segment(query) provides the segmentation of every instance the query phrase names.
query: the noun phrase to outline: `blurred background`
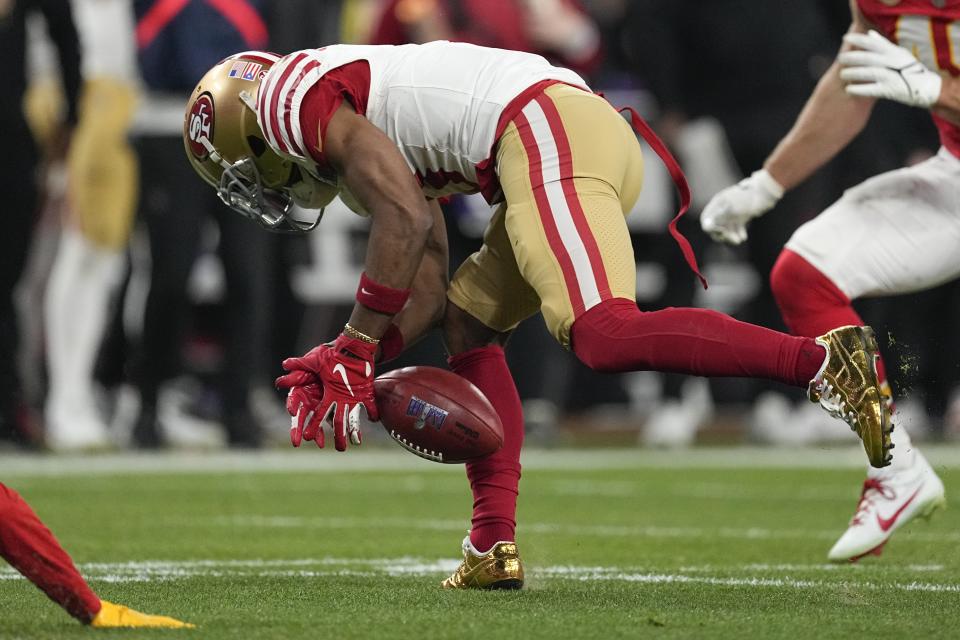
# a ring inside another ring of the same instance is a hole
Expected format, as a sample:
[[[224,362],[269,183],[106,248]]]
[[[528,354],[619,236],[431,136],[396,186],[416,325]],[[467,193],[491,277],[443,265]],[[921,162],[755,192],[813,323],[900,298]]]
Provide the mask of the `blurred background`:
[[[272,236],[226,209],[186,163],[180,134],[186,97],[206,70],[228,54],[252,48],[282,53],[340,42],[390,44],[446,39],[535,52],[580,72],[615,104],[638,108],[679,157],[694,190],[694,209],[681,226],[696,248],[712,287],[700,290],[665,228],[676,207],[669,176],[649,153],[643,195],[631,217],[640,307],[705,306],[784,331],[766,279],[776,257],[793,230],[868,176],[925,159],[937,150],[937,137],[927,114],[883,101],[866,133],[816,177],[784,198],[775,211],[752,224],[750,242],[736,249],[714,245],[700,231],[696,212],[713,194],[756,169],[791,125],[817,80],[831,62],[850,20],[846,2],[831,0],[780,3],[758,0],[0,0],[0,49],[14,62],[13,89],[0,94],[4,208],[0,312],[0,446],[49,449],[269,447],[287,443],[289,422],[273,383],[282,361],[336,335],[350,311],[364,256],[366,222],[334,203],[319,229],[308,237]],[[714,443],[809,444],[829,440],[856,442],[848,431],[788,387],[737,379],[713,381],[652,373],[594,374],[556,344],[535,318],[518,329],[507,351],[524,403],[529,441],[541,446],[596,443],[669,448]],[[919,295],[867,301],[859,309],[882,339],[902,418],[915,440],[960,437],[959,353],[947,332],[924,329],[956,326],[960,308],[956,282]],[[453,268],[478,247],[490,211],[480,197],[455,199],[446,206]],[[439,335],[432,335],[389,366],[446,363]]]

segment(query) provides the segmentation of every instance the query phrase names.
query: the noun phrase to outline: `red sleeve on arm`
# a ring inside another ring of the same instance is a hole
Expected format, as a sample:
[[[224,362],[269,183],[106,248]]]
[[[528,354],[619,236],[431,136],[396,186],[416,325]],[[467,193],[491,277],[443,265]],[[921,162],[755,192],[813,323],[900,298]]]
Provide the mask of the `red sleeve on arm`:
[[[327,166],[327,162],[322,152],[322,141],[331,118],[344,100],[359,114],[365,114],[370,86],[370,73],[369,64],[362,60],[347,64],[329,72],[305,94],[300,107],[300,124],[307,152],[320,166]]]

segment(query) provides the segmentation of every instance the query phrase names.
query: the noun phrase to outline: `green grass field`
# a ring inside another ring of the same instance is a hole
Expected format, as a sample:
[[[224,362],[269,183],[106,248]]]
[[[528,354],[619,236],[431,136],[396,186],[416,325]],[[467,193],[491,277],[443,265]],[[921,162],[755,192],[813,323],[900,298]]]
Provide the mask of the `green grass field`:
[[[161,457],[47,458],[0,457],[0,479],[22,493],[57,535],[102,597],[152,612],[174,615],[200,625],[196,631],[98,632],[80,626],[5,565],[0,564],[0,638],[149,637],[242,638],[543,638],[682,637],[747,638],[956,637],[960,595],[960,516],[950,509],[898,532],[882,557],[851,566],[825,565],[825,554],[853,511],[862,478],[858,452],[707,450],[674,454],[638,451],[534,452],[525,457],[518,540],[529,578],[524,592],[443,592],[437,584],[455,565],[468,520],[471,498],[461,469],[423,462],[394,449],[343,454],[307,450],[251,456],[169,454]],[[960,452],[938,448],[930,456],[949,489],[960,482]]]

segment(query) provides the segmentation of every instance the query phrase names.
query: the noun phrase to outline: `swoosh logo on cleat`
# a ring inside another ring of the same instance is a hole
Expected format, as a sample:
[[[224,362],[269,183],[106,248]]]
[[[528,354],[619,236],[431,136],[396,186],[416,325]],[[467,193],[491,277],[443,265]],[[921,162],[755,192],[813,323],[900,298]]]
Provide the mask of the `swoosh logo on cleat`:
[[[922,488],[922,484],[899,509],[889,518],[883,518],[878,512],[877,516],[877,520],[880,527],[883,532],[890,530],[904,510],[909,506],[919,493]]]

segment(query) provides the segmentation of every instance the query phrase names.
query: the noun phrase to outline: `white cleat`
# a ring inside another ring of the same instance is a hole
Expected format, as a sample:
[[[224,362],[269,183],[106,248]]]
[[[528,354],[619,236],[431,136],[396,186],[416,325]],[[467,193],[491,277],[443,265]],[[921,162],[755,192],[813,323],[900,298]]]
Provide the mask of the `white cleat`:
[[[867,555],[880,555],[884,546],[895,531],[917,517],[929,518],[936,510],[946,506],[944,485],[933,469],[919,451],[914,451],[914,463],[909,469],[885,473],[882,477],[866,478],[859,503],[847,530],[828,553],[828,560],[835,562],[854,562]]]
[[[90,402],[78,402],[68,405],[61,403],[48,403],[45,412],[45,442],[51,450],[59,452],[77,452],[109,449],[114,446],[105,423],[96,407]]]

